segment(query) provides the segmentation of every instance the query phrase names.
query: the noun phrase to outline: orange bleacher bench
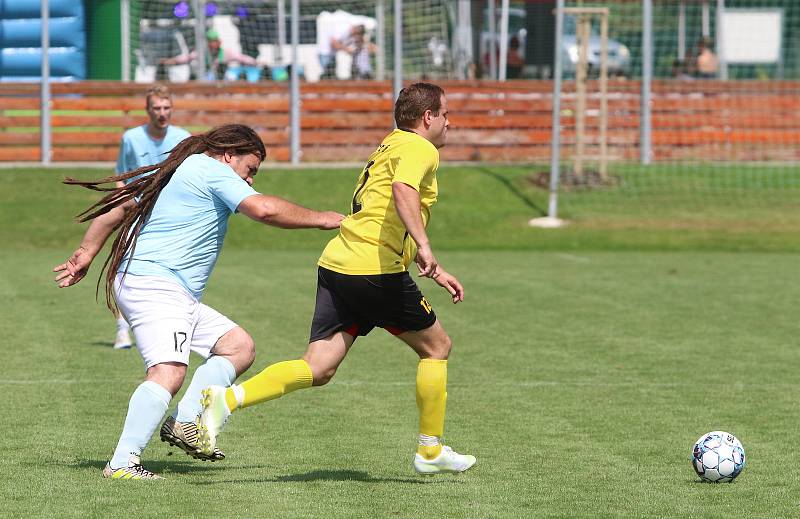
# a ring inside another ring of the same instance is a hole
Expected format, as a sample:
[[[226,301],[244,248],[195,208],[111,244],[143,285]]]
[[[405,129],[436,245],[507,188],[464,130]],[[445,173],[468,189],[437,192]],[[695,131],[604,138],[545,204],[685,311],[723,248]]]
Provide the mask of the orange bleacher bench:
[[[670,81],[655,81],[652,106],[654,160],[797,160],[800,132],[796,123],[800,110],[800,82],[772,82]],[[443,161],[540,162],[549,161],[552,118],[552,83],[547,81],[512,81],[506,82],[441,82],[448,95],[451,124],[448,146],[442,150]],[[301,148],[304,162],[363,162],[393,125],[391,84],[387,82],[330,82],[301,85]],[[146,122],[143,95],[146,85],[97,81],[52,84],[52,161],[115,161],[121,134],[126,129]],[[290,97],[287,83],[207,83],[171,85],[175,95],[173,122],[196,133],[221,124],[237,121],[255,127],[268,147],[268,160],[287,161],[290,157]],[[0,84],[0,161],[39,161],[39,84]],[[635,160],[639,158],[640,86],[636,81],[616,80],[609,82],[607,143],[611,160]],[[561,96],[562,158],[569,158],[576,140],[575,95],[574,84],[566,81]],[[590,84],[583,138],[590,148],[598,143],[600,101],[596,84]]]

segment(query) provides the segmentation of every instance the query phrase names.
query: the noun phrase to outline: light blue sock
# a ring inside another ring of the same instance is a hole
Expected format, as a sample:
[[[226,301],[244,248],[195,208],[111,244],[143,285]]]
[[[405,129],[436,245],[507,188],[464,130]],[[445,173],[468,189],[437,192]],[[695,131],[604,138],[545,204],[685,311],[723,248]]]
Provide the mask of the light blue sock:
[[[202,411],[201,400],[201,391],[211,385],[230,386],[236,378],[236,372],[232,363],[224,357],[215,355],[211,357],[201,366],[196,370],[190,383],[185,393],[180,401],[174,414],[176,421],[183,422],[193,422]]]
[[[155,431],[167,410],[172,396],[165,388],[152,381],[145,381],[137,387],[130,399],[128,411],[122,433],[110,463],[112,468],[128,467],[128,460],[131,455],[140,456]]]

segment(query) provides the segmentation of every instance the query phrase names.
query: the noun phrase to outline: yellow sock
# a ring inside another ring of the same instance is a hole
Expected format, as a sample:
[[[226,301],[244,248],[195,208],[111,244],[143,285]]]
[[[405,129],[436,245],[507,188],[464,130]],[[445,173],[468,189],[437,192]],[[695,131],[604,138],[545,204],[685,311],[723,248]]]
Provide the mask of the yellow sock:
[[[433,446],[429,446],[419,445],[417,452],[426,459],[430,460],[434,459],[440,455],[442,447],[438,444]]]
[[[239,405],[234,391],[231,386],[226,389],[225,394],[225,399],[228,410],[233,411],[238,409]]]
[[[228,388],[225,397],[229,409],[243,408],[280,397],[290,392],[312,386],[313,377],[310,367],[304,360],[283,361],[269,366],[256,375],[242,383],[239,387],[243,395],[240,402],[232,388]]]
[[[441,453],[441,445],[437,442],[443,435],[447,394],[446,390],[447,376],[447,360],[427,359],[421,359],[418,366],[416,382],[416,399],[419,412],[419,424],[420,444],[418,448],[418,453],[427,459],[433,459]],[[421,444],[424,436],[426,445]],[[430,445],[433,441],[436,444]]]

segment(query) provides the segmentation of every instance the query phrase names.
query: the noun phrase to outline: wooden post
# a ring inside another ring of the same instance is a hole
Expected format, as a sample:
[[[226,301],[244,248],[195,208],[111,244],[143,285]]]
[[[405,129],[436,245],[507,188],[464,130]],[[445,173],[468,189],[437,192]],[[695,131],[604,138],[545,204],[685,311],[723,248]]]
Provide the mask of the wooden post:
[[[588,58],[588,50],[591,20],[586,16],[582,14],[578,16],[577,32],[578,44],[579,48],[578,61],[576,68],[576,108],[575,113],[576,135],[576,149],[574,159],[574,173],[577,178],[583,177],[583,167],[585,156],[585,138],[586,134],[585,125],[585,119],[587,100],[587,80]]]
[[[598,173],[601,179],[605,181],[608,175],[607,169],[608,155],[607,143],[608,111],[608,25],[609,9],[605,7],[565,8],[564,13],[575,15],[578,19],[576,33],[578,48],[578,62],[576,66],[576,77],[575,126],[576,140],[575,153],[573,157],[574,173],[577,178],[581,178],[584,173],[584,164],[589,157],[586,151],[587,144],[586,131],[588,53],[589,41],[591,34],[591,22],[593,17],[599,17],[601,26],[601,49],[599,77],[599,85],[600,105],[598,126],[599,134]]]

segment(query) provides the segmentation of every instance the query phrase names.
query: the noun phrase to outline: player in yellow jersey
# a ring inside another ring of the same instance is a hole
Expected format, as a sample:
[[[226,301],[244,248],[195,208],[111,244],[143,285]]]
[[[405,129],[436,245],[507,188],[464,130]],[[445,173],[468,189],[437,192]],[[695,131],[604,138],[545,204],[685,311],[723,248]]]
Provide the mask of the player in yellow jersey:
[[[402,89],[395,105],[396,129],[387,136],[370,157],[357,182],[352,199],[351,214],[340,223],[340,234],[326,246],[319,261],[317,296],[308,349],[302,359],[273,364],[241,384],[228,387],[212,386],[203,391],[203,411],[199,420],[201,450],[213,453],[218,434],[232,411],[277,398],[293,390],[323,385],[330,381],[357,336],[368,334],[375,326],[382,327],[410,346],[420,357],[416,380],[416,399],[419,412],[419,446],[412,462],[416,471],[423,474],[466,471],[476,462],[475,457],[456,453],[442,442],[445,415],[447,363],[452,343],[429,304],[407,271],[412,261],[417,264],[420,276],[429,277],[450,293],[454,304],[464,300],[464,291],[458,280],[443,269],[434,256],[426,231],[431,209],[438,196],[436,174],[439,164],[438,148],[445,146],[449,124],[446,96],[437,85],[418,83]]]

